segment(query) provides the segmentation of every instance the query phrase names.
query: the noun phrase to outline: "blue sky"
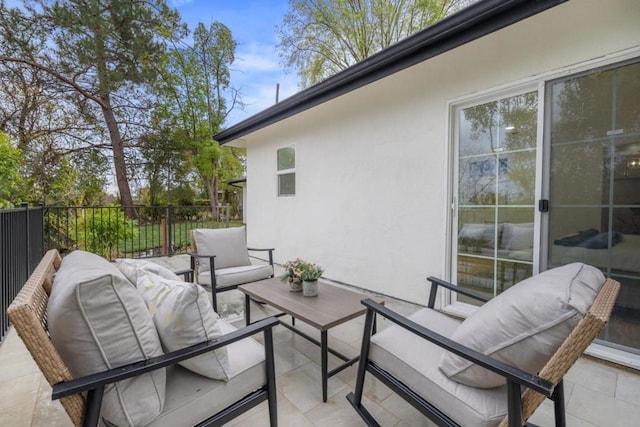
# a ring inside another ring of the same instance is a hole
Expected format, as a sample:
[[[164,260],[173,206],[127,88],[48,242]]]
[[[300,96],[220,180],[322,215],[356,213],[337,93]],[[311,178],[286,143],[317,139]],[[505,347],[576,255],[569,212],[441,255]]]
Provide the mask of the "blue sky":
[[[235,124],[257,113],[274,104],[275,100],[276,84],[280,83],[280,100],[292,95],[299,90],[297,76],[294,71],[286,73],[276,50],[277,43],[276,26],[281,25],[282,19],[288,8],[288,0],[168,0],[168,4],[178,10],[192,31],[200,21],[207,27],[216,20],[228,27],[237,43],[236,61],[231,71],[231,84],[242,92],[242,98],[246,105],[244,111],[234,110],[226,121],[225,128]]]

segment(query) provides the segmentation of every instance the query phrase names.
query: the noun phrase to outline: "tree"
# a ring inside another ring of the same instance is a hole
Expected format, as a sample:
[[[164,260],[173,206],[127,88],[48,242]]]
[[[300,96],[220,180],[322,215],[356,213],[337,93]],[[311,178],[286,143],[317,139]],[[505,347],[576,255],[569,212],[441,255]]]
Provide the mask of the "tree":
[[[22,158],[21,153],[13,144],[10,139],[6,134],[0,132],[0,175],[3,179],[0,179],[0,209],[10,208],[14,206],[14,202],[20,201],[18,198],[19,190],[22,184],[22,177],[19,171]]]
[[[162,142],[167,149],[183,146],[189,154],[188,164],[192,165],[205,186],[210,200],[213,216],[217,216],[217,196],[221,180],[230,179],[228,172],[241,170],[241,156],[232,149],[220,147],[213,137],[219,130],[232,109],[242,105],[238,91],[231,87],[229,69],[234,60],[236,44],[229,29],[219,22],[214,22],[208,30],[201,22],[195,29],[193,46],[176,46],[168,52],[161,64],[163,79],[155,86],[162,99],[154,115],[158,124],[157,135],[162,135]]]
[[[133,87],[153,81],[156,75],[154,65],[166,49],[162,38],[175,36],[185,30],[177,12],[169,8],[163,0],[35,0],[25,2],[25,14],[18,8],[8,10],[2,2],[2,12],[9,14],[24,28],[32,28],[47,33],[47,43],[39,50],[29,42],[24,33],[19,34],[9,28],[5,29],[3,44],[14,46],[12,56],[0,54],[0,61],[21,64],[47,73],[65,86],[79,107],[89,115],[95,114],[92,109],[98,109],[109,137],[112,152],[116,179],[123,205],[130,207],[133,203],[128,179],[124,145],[116,109],[139,108],[137,104],[124,97],[118,97],[122,90],[132,91]],[[134,217],[135,211],[131,208],[126,214]]]
[[[297,70],[303,87],[314,84],[350,66],[440,20],[448,14],[469,3],[468,0],[330,0],[323,1],[311,0],[289,0],[289,8],[278,31],[280,54],[286,66]]]

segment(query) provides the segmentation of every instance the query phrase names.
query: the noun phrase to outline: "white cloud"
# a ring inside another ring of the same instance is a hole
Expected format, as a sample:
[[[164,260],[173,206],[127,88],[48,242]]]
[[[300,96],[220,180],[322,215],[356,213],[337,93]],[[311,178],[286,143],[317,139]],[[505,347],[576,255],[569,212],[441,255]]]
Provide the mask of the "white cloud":
[[[279,100],[283,100],[299,91],[297,76],[293,73],[285,73],[273,46],[274,45],[258,42],[251,42],[250,44],[238,46],[236,58],[231,71],[231,82],[233,86],[241,91],[243,101],[246,106],[244,111],[237,110],[231,113],[225,125],[229,126],[235,124],[275,104],[276,90],[276,85],[280,84],[279,95]]]
[[[254,115],[275,104],[276,89],[276,85],[280,83],[279,96],[280,101],[298,92],[299,90],[297,76],[293,74],[284,74],[279,69],[272,73],[257,73],[251,76],[243,75],[242,84],[235,74],[232,74],[232,83],[241,90],[243,97],[243,101],[246,105],[244,111],[237,110],[232,112],[227,121],[226,125],[230,126]]]

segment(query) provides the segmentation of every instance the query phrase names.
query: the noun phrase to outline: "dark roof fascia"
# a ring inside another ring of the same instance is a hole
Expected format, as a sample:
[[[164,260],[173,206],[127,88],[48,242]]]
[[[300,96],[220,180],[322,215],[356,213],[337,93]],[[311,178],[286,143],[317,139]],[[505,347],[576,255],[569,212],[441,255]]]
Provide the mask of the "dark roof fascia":
[[[242,184],[246,183],[246,177],[242,178],[232,180],[225,182],[225,184],[239,188],[243,188],[242,186],[236,185],[238,184]]]
[[[486,35],[544,11],[568,0],[482,0],[389,47],[317,84],[306,89],[238,123],[214,136],[219,143],[224,144],[344,94],[465,44]]]

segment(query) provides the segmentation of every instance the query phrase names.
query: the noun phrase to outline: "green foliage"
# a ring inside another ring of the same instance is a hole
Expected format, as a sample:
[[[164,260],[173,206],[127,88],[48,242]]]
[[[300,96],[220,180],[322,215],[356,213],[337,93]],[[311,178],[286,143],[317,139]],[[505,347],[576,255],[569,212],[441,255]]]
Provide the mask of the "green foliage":
[[[289,0],[289,9],[278,29],[280,55],[284,58],[285,66],[297,69],[304,87],[314,84],[350,66],[440,20],[450,12],[469,2],[465,0],[371,0],[361,1],[339,0],[320,1],[308,0]]]
[[[23,184],[23,179],[19,171],[22,161],[22,154],[20,150],[15,148],[9,137],[0,131],[0,209],[13,208],[15,203],[22,201],[19,194]]]
[[[186,155],[180,163],[185,177],[189,175],[189,167],[201,179],[202,187],[206,189],[213,207],[217,204],[218,182],[242,176],[242,157],[232,149],[220,147],[213,137],[220,129],[231,109],[241,104],[237,91],[230,87],[230,75],[229,68],[235,59],[236,44],[229,29],[219,22],[214,22],[208,29],[200,22],[194,32],[194,46],[182,46],[177,45],[166,53],[159,65],[162,79],[156,83],[155,89],[161,100],[154,113],[154,125],[157,130],[149,137],[155,139],[154,150],[162,149],[173,153],[179,146]],[[160,191],[162,187],[148,169],[150,186],[150,195]],[[145,154],[145,158],[151,160],[152,156]],[[158,164],[157,160],[148,163]]]
[[[147,93],[144,85],[154,81],[156,76],[156,66],[165,50],[164,37],[184,35],[185,28],[177,11],[169,8],[164,0],[149,0],[141,2],[126,0],[26,0],[22,7],[8,9],[4,3],[0,4],[2,10],[0,46],[11,46],[8,54],[0,54],[0,61],[27,67],[51,76],[58,86],[58,95],[81,112],[87,123],[93,124],[93,140],[87,141],[79,128],[73,127],[68,131],[84,144],[101,144],[107,131],[110,139],[116,178],[124,205],[132,205],[132,200],[129,186],[124,142],[121,136],[121,127],[131,132],[138,126],[132,116],[139,115],[144,120],[142,99]],[[37,44],[31,42],[29,36],[31,31],[38,35]],[[100,115],[103,121],[102,126],[98,125]],[[17,35],[15,28],[21,29]]]
[[[115,205],[109,205],[102,208],[85,211],[76,224],[76,230],[69,230],[73,235],[78,236],[77,242],[81,248],[106,257],[110,257],[118,254],[118,243],[124,241],[133,241],[137,234],[137,226],[135,221],[127,218],[123,210]]]

